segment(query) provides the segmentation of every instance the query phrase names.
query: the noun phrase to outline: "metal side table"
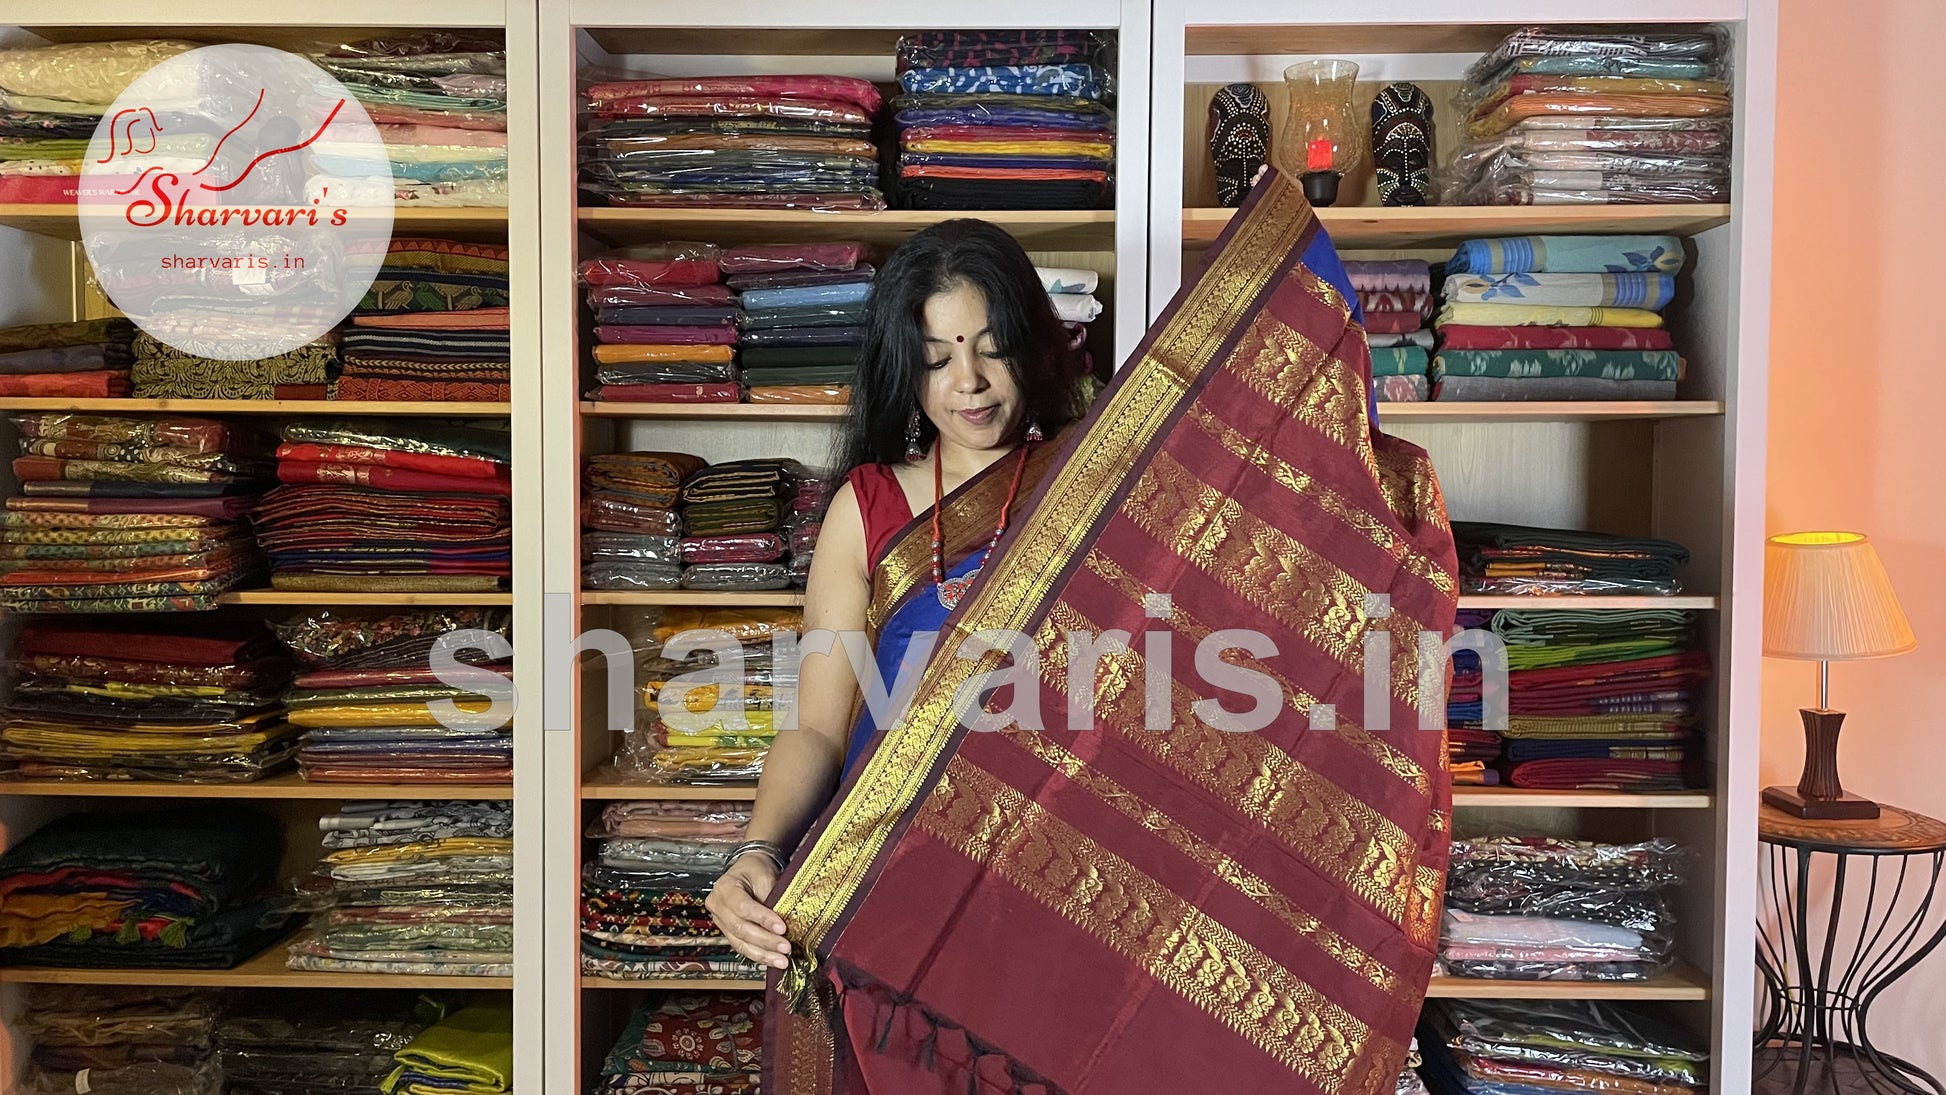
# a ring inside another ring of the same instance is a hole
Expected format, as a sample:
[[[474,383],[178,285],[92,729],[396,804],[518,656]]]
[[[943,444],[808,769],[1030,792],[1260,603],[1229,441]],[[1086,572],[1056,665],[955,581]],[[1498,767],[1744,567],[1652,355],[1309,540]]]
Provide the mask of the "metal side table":
[[[1946,939],[1946,897],[1937,893],[1946,857],[1946,823],[1885,805],[1878,820],[1806,821],[1763,805],[1759,818],[1764,892],[1760,893],[1757,966],[1763,981],[1753,1064],[1753,1090],[1762,1093],[1872,1092],[1946,1095],[1946,1086],[1910,1062],[1876,1048],[1869,1039],[1868,1014],[1875,999]],[[1813,938],[1810,893],[1815,861],[1823,855],[1831,858],[1831,897],[1820,938]],[[1843,915],[1863,901],[1862,913]]]

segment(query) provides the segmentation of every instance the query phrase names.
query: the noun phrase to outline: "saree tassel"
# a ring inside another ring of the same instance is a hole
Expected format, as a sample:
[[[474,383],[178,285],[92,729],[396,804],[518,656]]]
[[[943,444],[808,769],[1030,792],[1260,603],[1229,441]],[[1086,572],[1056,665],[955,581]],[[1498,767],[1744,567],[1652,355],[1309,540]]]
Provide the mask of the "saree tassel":
[[[922,1065],[928,1072],[936,1072],[936,1047],[939,1031],[938,1023],[928,1022],[927,1033],[920,1045],[919,1054]]]
[[[808,948],[799,946],[794,948],[788,959],[788,965],[779,978],[777,992],[785,1007],[794,1015],[805,1016],[810,1013],[812,998],[820,973],[817,958]]]
[[[901,1008],[910,1004],[910,997],[902,997],[894,995],[889,1001],[890,1005],[884,1027],[880,1033],[874,1048],[875,1053],[884,1053],[898,1019]]]

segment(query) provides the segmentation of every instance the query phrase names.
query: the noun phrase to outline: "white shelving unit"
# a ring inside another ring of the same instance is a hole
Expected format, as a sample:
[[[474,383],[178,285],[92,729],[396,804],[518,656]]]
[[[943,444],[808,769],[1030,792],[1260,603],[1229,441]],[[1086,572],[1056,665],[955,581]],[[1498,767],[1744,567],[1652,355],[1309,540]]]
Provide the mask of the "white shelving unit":
[[[632,241],[691,240],[720,243],[860,240],[888,247],[932,223],[966,214],[903,210],[857,214],[668,211],[577,207],[574,160],[576,81],[618,72],[688,75],[822,73],[893,83],[896,39],[911,30],[1053,27],[1117,31],[1123,68],[1117,87],[1117,205],[1113,210],[996,212],[986,216],[1010,230],[1042,264],[1096,268],[1104,276],[1100,296],[1109,311],[1094,327],[1096,358],[1121,355],[1137,343],[1146,326],[1148,229],[1146,214],[1148,3],[1090,0],[1054,8],[1021,0],[975,3],[961,0],[915,8],[841,0],[783,5],[746,0],[671,0],[650,5],[621,0],[543,0],[541,7],[544,263],[550,273],[542,302],[550,355],[545,406],[549,483],[577,484],[583,454],[631,449],[685,450],[712,460],[788,455],[816,465],[829,462],[844,409],[818,406],[624,406],[581,402],[577,388],[589,333],[579,328],[579,288],[570,274],[577,259]],[[582,978],[577,961],[580,868],[586,815],[613,799],[749,797],[750,789],[658,789],[621,783],[605,768],[613,750],[596,681],[577,681],[548,737],[547,1031],[550,1044],[581,1048],[549,1060],[549,1091],[580,1092],[642,990],[679,986]],[[579,627],[593,627],[654,605],[796,605],[799,594],[583,593],[579,587],[576,491],[561,489],[548,497],[546,590]],[[760,990],[759,982],[731,982],[721,987]]]
[[[443,235],[505,243],[511,251],[512,400],[506,404],[386,404],[179,400],[0,400],[0,413],[53,410],[132,415],[169,413],[292,417],[304,414],[499,417],[509,419],[513,441],[513,592],[497,594],[302,594],[255,590],[231,593],[222,600],[245,611],[286,614],[309,606],[512,605],[516,636],[532,636],[514,677],[524,699],[540,696],[542,446],[540,436],[541,354],[537,140],[535,14],[530,0],[444,0],[413,8],[380,0],[340,0],[302,10],[270,5],[191,5],[161,0],[11,0],[0,13],[0,46],[138,37],[172,37],[203,43],[256,43],[301,52],[383,33],[457,29],[505,40],[508,53],[510,201],[508,209],[399,210],[394,235]],[[298,993],[320,989],[462,989],[513,994],[516,1051],[514,1091],[541,1092],[541,861],[542,839],[540,706],[524,703],[514,721],[516,782],[510,787],[307,784],[293,774],[243,785],[0,783],[0,833],[9,844],[52,817],[75,811],[119,810],[205,799],[247,802],[286,824],[286,876],[308,872],[320,852],[316,819],[343,801],[373,798],[496,798],[515,802],[516,975],[512,977],[440,977],[313,973],[288,970],[282,943],[229,971],[0,970],[0,1011],[10,1018],[19,1012],[19,984],[46,982],[276,988]],[[72,207],[0,204],[0,324],[69,320],[98,314],[83,282],[86,269]],[[9,1023],[0,1041],[0,1089],[10,1090],[30,1048]],[[0,635],[10,645],[15,623],[8,619]]]
[[[1736,149],[1732,201],[1721,205],[1377,209],[1376,198],[1323,210],[1319,217],[1341,252],[1357,257],[1449,258],[1457,241],[1480,236],[1562,233],[1674,233],[1690,242],[1693,256],[1669,316],[1690,368],[1678,403],[1381,404],[1382,424],[1431,451],[1454,517],[1668,537],[1692,549],[1683,599],[1466,598],[1467,607],[1682,607],[1701,611],[1716,667],[1714,712],[1708,723],[1709,786],[1681,795],[1553,794],[1502,788],[1457,788],[1456,828],[1520,825],[1573,836],[1672,836],[1694,851],[1692,881],[1680,892],[1679,971],[1651,985],[1547,984],[1546,996],[1669,999],[1680,1017],[1712,1042],[1712,1089],[1725,1092],[1748,1089],[1755,878],[1762,520],[1777,5],[1773,0],[1482,0],[1462,5],[1425,0],[1375,0],[1355,6],[1318,0],[1191,5],[1184,0],[1155,0],[1149,307],[1157,315],[1232,213],[1215,207],[1203,112],[1217,87],[1240,80],[1264,86],[1281,121],[1282,69],[1305,56],[1355,59],[1367,92],[1394,80],[1418,81],[1435,100],[1436,163],[1454,140],[1449,92],[1468,64],[1520,25],[1719,23],[1733,33]],[[1506,983],[1434,981],[1434,995],[1520,994]]]

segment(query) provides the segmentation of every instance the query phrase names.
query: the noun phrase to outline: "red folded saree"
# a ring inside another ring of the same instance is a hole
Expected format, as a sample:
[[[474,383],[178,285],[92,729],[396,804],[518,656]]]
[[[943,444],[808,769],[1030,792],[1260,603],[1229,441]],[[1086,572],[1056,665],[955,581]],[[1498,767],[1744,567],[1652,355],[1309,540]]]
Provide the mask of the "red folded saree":
[[[490,479],[505,474],[505,465],[483,458],[409,452],[404,450],[314,443],[284,442],[277,447],[275,454],[279,460],[336,464],[379,465],[407,470],[474,479]]]
[[[769,97],[822,100],[852,103],[869,113],[877,111],[882,104],[882,96],[876,86],[864,79],[826,75],[750,75],[672,78],[602,83],[589,87],[589,102],[599,111],[610,102],[646,96]]]
[[[131,390],[128,370],[97,370],[56,374],[36,374],[0,376],[0,397],[53,398],[112,398],[128,396]]]
[[[384,490],[408,492],[461,492],[485,495],[507,496],[511,494],[510,472],[504,467],[496,467],[494,478],[481,478],[470,475],[448,475],[403,468],[362,464],[309,462],[285,459],[278,462],[277,471],[279,481],[290,484],[325,483],[359,485]]]
[[[1438,329],[1442,347],[1448,349],[1577,349],[1624,350],[1667,350],[1673,348],[1672,336],[1667,329],[1594,326],[1492,326],[1449,324]]]
[[[794,946],[768,1014],[765,1093],[1177,1095],[1182,1092],[1390,1093],[1400,1071],[1435,956],[1451,809],[1442,733],[1418,731],[1417,634],[1449,631],[1456,615],[1458,566],[1443,503],[1425,452],[1378,432],[1368,418],[1369,354],[1331,250],[1299,188],[1274,172],[1255,188],[1194,284],[1184,288],[1082,423],[1064,430],[1048,471],[1016,507],[1006,534],[946,623],[904,715],[878,730],[773,895]],[[1223,690],[1190,668],[1190,650],[1219,629],[1252,629],[1277,644],[1276,656],[1231,655],[1278,685],[1269,725],[1256,733],[1220,730],[1205,720]],[[1038,654],[1001,678],[1016,707],[1031,694],[1049,731],[967,727],[959,688],[995,685],[1002,658],[965,640],[989,628],[1029,635]],[[1113,629],[1137,636],[1076,691],[1094,697],[1086,731],[1068,731],[1068,635]],[[1368,628],[1392,635],[1387,733],[1365,729],[1363,645]],[[1146,662],[1170,636],[1171,673],[1157,695],[1166,730],[1145,730]],[[931,530],[918,521],[888,548],[880,573]],[[1316,704],[1333,704],[1337,730],[1311,729]]]

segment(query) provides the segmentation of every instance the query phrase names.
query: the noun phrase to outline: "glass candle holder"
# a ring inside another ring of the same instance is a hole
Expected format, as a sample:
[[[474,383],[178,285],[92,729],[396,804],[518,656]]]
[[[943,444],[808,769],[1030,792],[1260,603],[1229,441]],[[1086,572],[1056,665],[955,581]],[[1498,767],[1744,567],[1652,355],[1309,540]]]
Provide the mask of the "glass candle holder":
[[[1329,206],[1337,200],[1339,181],[1369,168],[1368,124],[1353,106],[1354,87],[1360,67],[1355,62],[1339,59],[1318,59],[1293,64],[1283,71],[1288,97],[1285,122],[1278,151],[1280,170],[1301,179],[1308,199],[1316,206]]]

